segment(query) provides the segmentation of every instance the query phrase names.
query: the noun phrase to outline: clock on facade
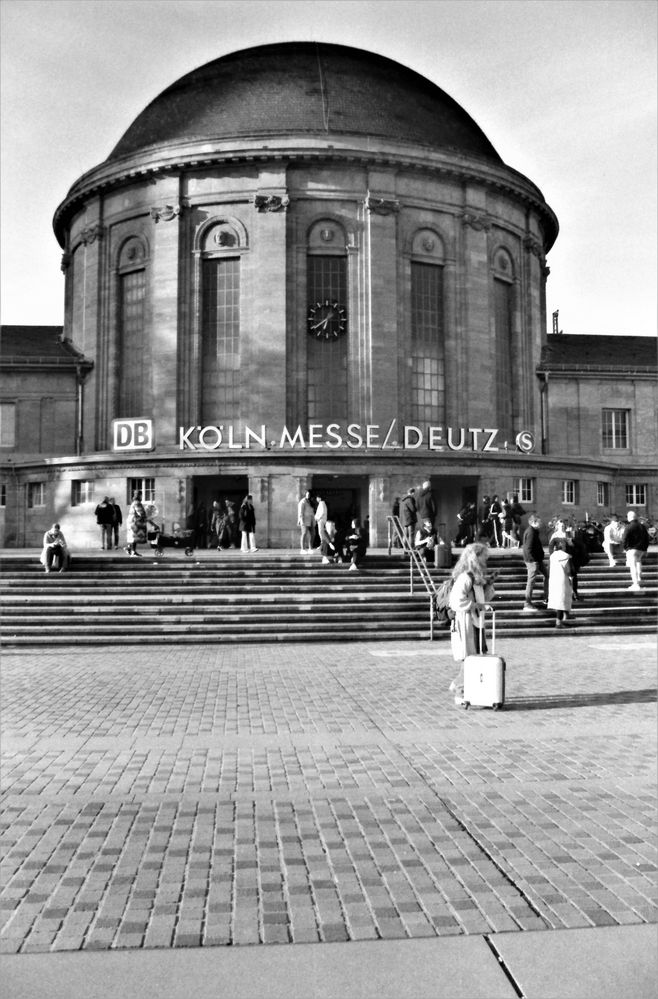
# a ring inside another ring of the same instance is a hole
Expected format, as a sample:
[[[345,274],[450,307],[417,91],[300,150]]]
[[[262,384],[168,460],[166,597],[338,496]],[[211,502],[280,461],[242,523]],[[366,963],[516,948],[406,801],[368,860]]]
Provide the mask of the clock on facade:
[[[346,310],[337,302],[326,299],[317,302],[309,309],[308,320],[309,333],[319,339],[331,340],[339,337],[345,332],[347,321]]]

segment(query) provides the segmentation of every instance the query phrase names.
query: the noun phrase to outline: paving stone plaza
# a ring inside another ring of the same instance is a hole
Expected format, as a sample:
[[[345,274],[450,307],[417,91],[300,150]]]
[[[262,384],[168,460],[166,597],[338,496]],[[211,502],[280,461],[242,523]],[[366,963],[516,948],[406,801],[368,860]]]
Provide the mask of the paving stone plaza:
[[[358,942],[372,941],[376,961],[409,940],[448,948],[447,937],[489,943],[485,962],[505,964],[504,948],[569,929],[630,928],[636,932],[658,923],[655,835],[655,638],[647,635],[509,639],[499,644],[508,664],[506,710],[458,709],[446,688],[456,669],[445,644],[428,642],[180,647],[63,648],[52,651],[7,650],[3,658],[3,947],[6,968],[20,981],[35,954],[47,970],[61,952],[132,952],[132,957],[192,948],[247,956],[265,952],[303,961],[339,942],[352,957]],[[512,961],[506,971],[516,990],[494,994],[545,997],[533,980],[538,964],[530,961],[525,980]],[[650,949],[642,946],[632,995],[640,995]]]

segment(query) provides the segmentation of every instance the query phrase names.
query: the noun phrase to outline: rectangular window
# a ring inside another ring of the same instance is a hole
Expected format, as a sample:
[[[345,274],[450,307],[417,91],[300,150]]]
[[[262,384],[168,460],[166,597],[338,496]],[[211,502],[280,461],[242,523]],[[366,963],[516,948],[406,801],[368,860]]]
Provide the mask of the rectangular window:
[[[28,509],[31,509],[45,506],[45,482],[33,482],[28,483],[27,502]]]
[[[610,490],[609,483],[599,481],[597,484],[597,506],[606,507],[610,506]]]
[[[495,361],[496,395],[498,426],[508,433],[512,430],[514,406],[512,368],[513,291],[513,285],[494,278],[495,342]]]
[[[4,402],[0,404],[0,447],[9,448],[15,447],[16,443],[16,404],[12,402]]]
[[[513,492],[517,495],[521,505],[534,503],[534,478],[519,478],[514,480],[514,487]]]
[[[73,480],[71,484],[71,506],[77,506],[92,502],[93,498],[93,481],[89,480]]]
[[[312,423],[343,422],[347,411],[347,352],[349,317],[346,326],[337,337],[314,336],[309,329],[306,333],[307,379],[307,409],[308,421]],[[308,254],[307,259],[307,284],[308,312],[326,302],[335,303],[347,312],[347,257],[340,255],[324,255]]]
[[[155,503],[155,478],[132,478],[127,480],[127,503],[130,504],[134,493],[138,491],[142,493],[142,503]]]
[[[646,506],[647,489],[646,484],[626,484],[625,489],[626,501],[626,505],[631,506]]]
[[[202,334],[201,360],[202,424],[209,425],[238,422],[240,414],[240,258],[209,258],[202,260]]]
[[[606,449],[627,449],[629,446],[629,433],[630,411],[622,409],[604,409],[602,412],[602,446]]]
[[[0,486],[0,508],[4,508],[7,504],[7,486],[3,482]]]
[[[563,480],[562,485],[562,501],[563,505],[575,505],[578,501],[578,482],[575,480]]]
[[[443,424],[444,420],[445,396],[444,319],[443,284],[443,270],[441,266],[413,261],[411,265],[411,400],[410,418],[413,424],[418,426]]]
[[[143,415],[144,400],[144,387],[146,367],[145,348],[145,313],[146,279],[144,270],[137,270],[121,275],[120,280],[120,319],[121,365],[119,415],[123,417],[135,417]]]

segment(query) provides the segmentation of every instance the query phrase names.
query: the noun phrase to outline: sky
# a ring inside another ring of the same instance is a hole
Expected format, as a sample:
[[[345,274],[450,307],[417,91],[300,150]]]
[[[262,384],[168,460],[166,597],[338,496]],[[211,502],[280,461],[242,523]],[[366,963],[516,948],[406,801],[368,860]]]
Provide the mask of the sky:
[[[8,324],[62,324],[65,283],[60,269],[61,251],[52,231],[52,214],[80,175],[102,162],[141,110],[171,83],[195,68],[232,51],[273,42],[308,40],[349,45],[379,53],[424,75],[461,104],[483,130],[506,163],[535,182],[560,220],[560,234],[548,257],[547,315],[559,309],[559,328],[565,332],[656,336],[656,100],[657,4],[652,0],[347,0],[13,0],[0,0],[1,202],[1,322]]]

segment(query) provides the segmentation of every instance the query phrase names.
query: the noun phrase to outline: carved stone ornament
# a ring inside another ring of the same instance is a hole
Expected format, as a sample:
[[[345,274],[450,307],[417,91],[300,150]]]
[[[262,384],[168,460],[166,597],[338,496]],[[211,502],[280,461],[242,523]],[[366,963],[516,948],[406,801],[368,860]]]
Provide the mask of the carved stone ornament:
[[[477,231],[482,231],[489,232],[492,227],[493,221],[491,217],[485,213],[476,214],[472,212],[466,211],[462,213],[462,222],[465,227],[469,227]]]
[[[537,257],[539,260],[543,260],[544,256],[543,247],[540,241],[536,237],[529,235],[524,238],[523,243],[525,249]]]
[[[286,195],[274,195],[258,194],[254,196],[254,206],[258,212],[275,212],[286,211],[289,205],[289,197]]]
[[[229,229],[224,228],[215,231],[212,236],[212,239],[215,244],[221,248],[232,247],[236,246],[238,241],[234,232]]]
[[[65,251],[62,255],[61,260],[61,270],[64,274],[70,265],[71,261],[71,254]]]
[[[365,201],[365,207],[370,213],[378,215],[386,216],[400,212],[400,205],[399,201],[393,199],[375,198],[369,195]]]
[[[325,242],[330,242],[334,240],[335,236],[335,231],[330,228],[323,228],[320,232],[321,239]]]
[[[85,246],[93,243],[97,239],[101,239],[104,234],[104,228],[99,222],[93,225],[82,229],[80,233],[80,241]]]
[[[182,209],[180,205],[173,205],[167,204],[163,206],[152,206],[150,209],[150,215],[156,224],[162,221],[171,221],[175,218],[180,215]]]
[[[430,236],[425,236],[422,240],[422,248],[426,253],[431,254],[434,250],[436,245],[436,241]]]

